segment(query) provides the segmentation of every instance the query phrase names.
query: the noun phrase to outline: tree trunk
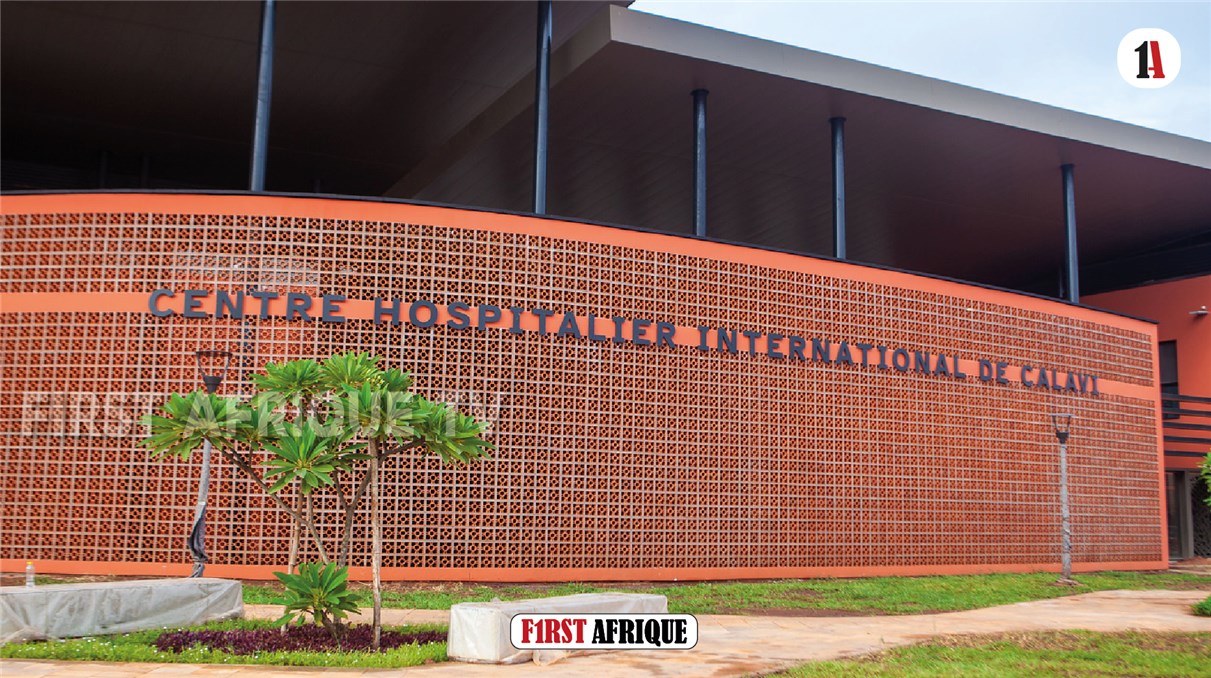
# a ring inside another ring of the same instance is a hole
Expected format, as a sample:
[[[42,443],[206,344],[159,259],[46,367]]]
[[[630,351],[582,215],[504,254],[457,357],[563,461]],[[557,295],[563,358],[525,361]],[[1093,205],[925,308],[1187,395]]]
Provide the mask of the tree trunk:
[[[276,506],[294,520],[301,522],[303,520],[302,516],[276,494],[270,492],[268,484],[258,475],[247,459],[232,451],[225,449],[221,449],[223,456],[232,463],[250,480],[260,488],[269,499],[273,501]]]
[[[290,542],[287,572],[293,574],[298,561],[302,537],[302,531],[304,519],[304,498],[300,481],[295,504],[295,518],[290,531]],[[306,424],[308,401],[304,397],[300,403],[300,409],[297,419],[302,426]]]
[[[360,506],[370,480],[370,472],[368,468],[363,474],[351,499],[345,501],[342,491],[338,489],[338,496],[340,497],[345,514],[342,535],[341,549],[338,555],[338,564],[344,566],[350,564],[351,560],[352,540],[354,523],[356,512]]]
[[[322,564],[327,565],[330,561],[315,522],[315,517],[314,498],[312,493],[306,496],[306,524],[308,531],[311,535],[316,547],[317,555]]]
[[[301,539],[301,524],[303,521],[302,511],[303,497],[300,486],[299,494],[296,499],[296,505],[295,512],[291,516],[292,520],[289,538],[289,545],[287,573],[294,574],[298,562],[299,550],[299,546]],[[280,633],[285,636],[289,623],[280,626]]]
[[[370,469],[370,480],[369,484],[372,533],[372,583],[373,605],[373,650],[379,650],[381,641],[381,610],[382,606],[381,571],[383,544],[382,545],[381,496],[379,484],[379,471],[380,461],[378,452],[379,442],[372,439],[369,443]]]
[[[287,572],[293,574],[299,559],[299,546],[301,539],[301,524],[303,521],[303,504],[304,498],[300,487],[299,492],[296,498],[295,513],[292,517],[293,518],[290,531],[289,540],[288,565]]]
[[[341,631],[340,624],[326,614],[320,613],[318,617],[322,625],[329,633],[333,640],[337,641],[339,648],[341,640]]]

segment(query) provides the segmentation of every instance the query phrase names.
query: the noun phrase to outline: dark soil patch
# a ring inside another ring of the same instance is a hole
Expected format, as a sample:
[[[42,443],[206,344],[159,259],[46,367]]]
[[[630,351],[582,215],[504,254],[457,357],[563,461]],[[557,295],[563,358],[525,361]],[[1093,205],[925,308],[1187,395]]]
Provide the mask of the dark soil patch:
[[[886,612],[874,608],[862,609],[846,609],[811,607],[746,607],[724,609],[721,614],[794,618],[821,617],[862,617],[886,615]],[[810,601],[817,601],[826,597],[821,592],[809,589],[789,589],[782,593],[783,598]]]
[[[478,586],[487,586],[496,590],[504,587],[498,585],[478,584],[470,584],[458,582],[434,582],[382,581],[382,591],[405,594],[417,592],[430,593],[449,593],[453,594],[472,591]],[[370,582],[354,581],[350,583],[351,588],[363,588],[368,590],[372,587]],[[265,581],[260,583],[265,586]]]
[[[604,588],[623,590],[630,589],[670,588],[685,587],[690,587],[705,584],[731,584],[742,583],[741,580],[712,580],[708,581],[688,580],[681,581],[617,581],[589,582],[593,585]],[[761,583],[775,583],[779,580],[766,580]]]
[[[326,630],[318,626],[288,626],[285,635],[278,629],[186,631],[162,633],[153,644],[161,651],[179,653],[191,647],[198,646],[235,655],[251,655],[259,652],[279,651],[329,652],[372,651],[373,631],[370,625],[360,625],[345,629],[337,641]],[[446,634],[440,631],[400,632],[383,629],[381,636],[381,649],[387,650],[406,645],[445,642]]]
[[[740,608],[742,609],[724,610],[722,614],[753,616],[762,616],[792,618],[824,617],[854,617],[885,616],[887,612],[871,609],[852,610],[808,608]]]

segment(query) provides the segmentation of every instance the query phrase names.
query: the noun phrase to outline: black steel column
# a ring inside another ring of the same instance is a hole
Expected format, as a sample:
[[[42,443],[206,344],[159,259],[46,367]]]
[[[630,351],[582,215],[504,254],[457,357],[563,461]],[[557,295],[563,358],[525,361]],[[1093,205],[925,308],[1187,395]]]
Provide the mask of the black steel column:
[[[257,102],[254,125],[254,134],[251,164],[250,191],[263,191],[265,182],[272,81],[274,40],[275,8],[275,0],[263,0],[263,8],[260,43],[257,94]]]
[[[547,169],[549,134],[549,96],[550,64],[552,40],[553,6],[551,0],[539,0],[538,5],[535,109],[535,153],[534,176],[534,200],[533,213],[538,214],[546,214]]]
[[[845,118],[841,117],[830,118],[832,143],[833,210],[834,250],[834,256],[839,259],[846,259],[845,191],[844,176],[844,128]]]
[[[98,178],[98,187],[103,189],[107,188],[109,168],[109,152],[102,150],[99,155]]]
[[[702,237],[707,236],[706,209],[706,103],[708,90],[702,89],[697,89],[692,92],[694,111],[694,209],[693,219],[695,235]]]
[[[1066,300],[1075,303],[1079,302],[1079,261],[1077,249],[1077,242],[1075,210],[1073,164],[1066,164],[1061,166],[1063,185],[1065,226],[1066,235],[1065,260]]]

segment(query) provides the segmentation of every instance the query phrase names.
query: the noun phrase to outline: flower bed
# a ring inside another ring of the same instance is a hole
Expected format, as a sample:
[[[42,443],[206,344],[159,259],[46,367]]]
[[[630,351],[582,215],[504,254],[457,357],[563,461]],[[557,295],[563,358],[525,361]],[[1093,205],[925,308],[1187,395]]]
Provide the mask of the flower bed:
[[[446,661],[445,627],[434,624],[383,628],[383,649],[377,652],[361,649],[369,645],[370,626],[354,626],[349,629],[338,649],[324,629],[310,625],[292,626],[285,635],[271,621],[238,619],[182,630],[152,630],[123,634],[64,640],[15,643],[0,646],[0,658],[127,662],[206,664],[246,664],[360,668],[397,668]]]
[[[188,630],[163,633],[153,643],[159,651],[180,653],[195,646],[236,655],[252,655],[265,652],[333,652],[370,651],[373,637],[372,628],[366,624],[347,628],[336,641],[325,629],[317,626],[289,626],[284,634],[278,629]],[[420,645],[445,642],[445,633],[440,631],[417,631],[407,632],[384,630],[381,636],[381,650],[389,650],[412,644]]]

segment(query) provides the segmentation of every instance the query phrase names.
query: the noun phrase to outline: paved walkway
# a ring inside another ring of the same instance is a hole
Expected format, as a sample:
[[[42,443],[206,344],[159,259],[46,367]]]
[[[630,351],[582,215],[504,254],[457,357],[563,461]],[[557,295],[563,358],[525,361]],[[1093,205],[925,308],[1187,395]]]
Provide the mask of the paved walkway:
[[[92,676],[111,678],[188,675],[193,677],[290,678],[322,674],[326,678],[402,675],[417,678],[443,678],[451,676],[506,678],[535,675],[581,678],[624,677],[737,676],[780,669],[809,661],[844,657],[918,642],[939,635],[1073,629],[1104,631],[1142,630],[1211,632],[1211,618],[1194,616],[1188,611],[1191,604],[1208,596],[1206,591],[1110,591],[961,612],[911,616],[802,618],[699,615],[700,635],[698,647],[689,651],[643,652],[617,652],[570,658],[550,665],[485,666],[449,663],[404,669],[290,669],[279,667],[160,664],[118,664],[94,662],[46,662],[14,660],[0,661],[0,673],[7,678],[58,678]],[[446,621],[445,611],[384,610],[384,623]],[[249,616],[277,616],[276,607],[247,606]]]

